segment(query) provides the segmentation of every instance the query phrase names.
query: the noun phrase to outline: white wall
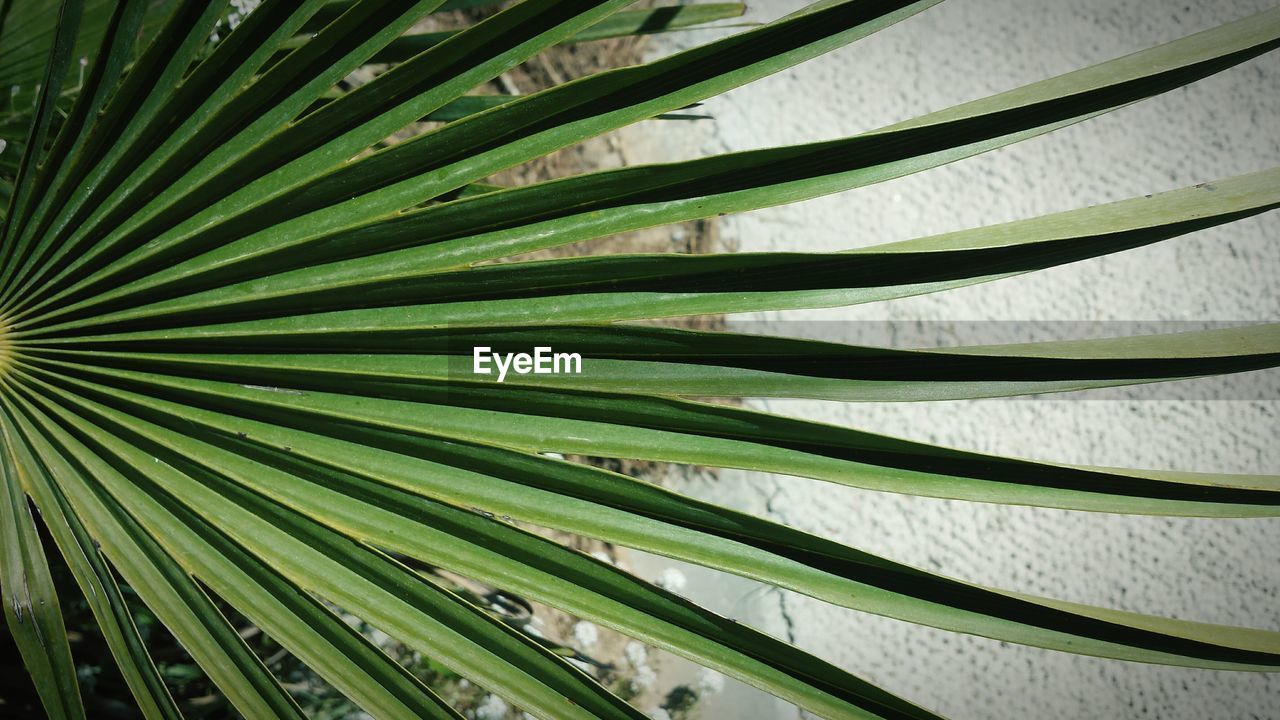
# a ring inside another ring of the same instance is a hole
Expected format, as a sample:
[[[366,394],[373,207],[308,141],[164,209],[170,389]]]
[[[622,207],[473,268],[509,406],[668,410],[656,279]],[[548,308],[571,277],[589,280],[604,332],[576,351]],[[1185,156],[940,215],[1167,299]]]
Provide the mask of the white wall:
[[[871,493],[812,481],[728,471],[715,481],[685,480],[677,489],[753,512],[924,568],[987,584],[1132,610],[1280,630],[1280,521],[1222,521],[1141,518],[991,506]],[[659,160],[844,136],[1158,44],[1272,6],[1261,0],[946,0],[942,5],[851,47],[714,100],[704,106],[716,119],[696,124],[648,123],[627,135],[633,161]],[[722,219],[722,236],[744,250],[837,250],[1047,213],[1191,184],[1280,165],[1280,53],[1274,53],[1190,87],[1027,143],[908,179],[782,208]],[[718,610],[746,619],[875,682],[954,718],[1280,718],[1280,677],[1168,668],[1076,657],[911,626],[692,570],[687,593]],[[1274,394],[1253,400],[1034,400],[881,405],[769,401],[755,404],[775,411],[976,450],[1070,462],[1254,473],[1280,473],[1279,406]],[[794,319],[987,320],[1280,320],[1280,214],[1272,214],[1150,247],[998,283],[871,306],[788,314],[773,327],[785,333]],[[796,709],[732,684],[708,705],[704,717],[795,718]],[[748,19],[771,20],[804,5],[800,0],[754,0]],[[715,36],[701,32],[664,35],[652,45],[657,55]],[[754,332],[773,315],[734,319]],[[957,342],[945,326],[929,326],[939,343]],[[1025,326],[1042,338],[1056,332],[1050,323]]]

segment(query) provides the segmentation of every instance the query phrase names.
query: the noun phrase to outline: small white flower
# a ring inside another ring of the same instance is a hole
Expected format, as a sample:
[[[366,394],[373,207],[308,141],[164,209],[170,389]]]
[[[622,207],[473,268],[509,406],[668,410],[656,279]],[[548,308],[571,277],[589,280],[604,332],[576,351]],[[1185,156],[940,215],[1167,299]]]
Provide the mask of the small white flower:
[[[644,664],[647,660],[647,650],[645,646],[635,641],[631,641],[624,647],[624,656],[630,664],[637,667]]]
[[[260,5],[261,0],[231,0],[231,4],[233,9],[227,16],[227,24],[233,31],[244,19],[249,14]]]
[[[476,708],[475,715],[476,720],[504,720],[508,711],[508,705],[499,697],[495,695],[488,695],[480,706]]]
[[[656,672],[647,664],[647,647],[633,640],[624,647],[624,656],[634,669],[635,674],[631,679],[632,684],[637,688],[648,688],[653,686],[657,680]]]
[[[723,690],[725,682],[725,677],[720,673],[705,667],[701,673],[698,682],[698,688],[701,693],[706,694],[714,694]]]
[[[652,668],[646,665],[637,669],[636,674],[632,679],[633,685],[639,689],[645,689],[653,687],[657,681],[657,674]]]
[[[677,593],[683,590],[687,584],[687,578],[681,571],[675,568],[665,568],[653,582],[658,586],[669,591]]]
[[[583,621],[577,623],[574,627],[573,632],[575,640],[579,647],[586,649],[591,649],[597,644],[599,635],[597,626],[589,622]]]

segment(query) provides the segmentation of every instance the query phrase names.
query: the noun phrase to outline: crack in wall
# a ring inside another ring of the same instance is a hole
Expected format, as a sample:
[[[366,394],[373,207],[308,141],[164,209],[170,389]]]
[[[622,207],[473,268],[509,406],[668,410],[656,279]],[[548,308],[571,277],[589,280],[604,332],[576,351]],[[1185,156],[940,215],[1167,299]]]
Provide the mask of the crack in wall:
[[[784,624],[786,640],[792,645],[796,644],[795,622],[788,607],[788,596],[785,590],[777,587],[770,588],[777,596],[779,613]],[[780,523],[789,525],[785,514],[777,506],[775,502],[783,493],[782,485],[776,477],[769,475],[773,487],[765,501],[765,507],[768,517]]]

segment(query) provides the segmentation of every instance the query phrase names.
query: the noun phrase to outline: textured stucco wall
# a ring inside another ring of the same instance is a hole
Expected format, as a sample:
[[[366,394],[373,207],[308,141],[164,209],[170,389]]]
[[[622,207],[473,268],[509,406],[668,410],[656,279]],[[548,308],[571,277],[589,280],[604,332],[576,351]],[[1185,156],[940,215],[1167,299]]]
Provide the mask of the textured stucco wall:
[[[728,471],[715,481],[693,478],[677,488],[944,574],[1017,590],[1159,614],[1280,630],[1280,522],[1142,518],[1001,507],[879,494],[791,478]],[[714,123],[648,123],[627,137],[633,163],[844,136],[1125,54],[1267,8],[1263,0],[952,0],[856,45],[707,103]],[[722,237],[742,250],[836,250],[1015,219],[1187,185],[1280,165],[1280,53],[1274,53],[1187,88],[1026,143],[908,179],[792,206],[723,219]],[[1280,718],[1280,677],[1145,666],[1009,646],[869,616],[687,567],[686,593],[722,612],[745,619],[931,708],[957,718]],[[1280,320],[1280,215],[1273,214],[1114,256],[983,286],[871,306],[734,319],[744,329],[796,330],[795,320],[928,320],[926,344],[964,341],[946,320]],[[875,405],[781,401],[755,402],[770,410],[961,447],[1057,461],[1241,472],[1280,473],[1279,406],[1274,394],[1251,398],[1230,400],[1070,399]],[[706,717],[791,718],[796,709],[732,683],[706,706]],[[754,0],[749,20],[770,20],[802,6],[801,0]],[[653,51],[662,55],[714,35],[685,33],[659,37]],[[1052,337],[1059,325],[1026,324],[1036,338]]]

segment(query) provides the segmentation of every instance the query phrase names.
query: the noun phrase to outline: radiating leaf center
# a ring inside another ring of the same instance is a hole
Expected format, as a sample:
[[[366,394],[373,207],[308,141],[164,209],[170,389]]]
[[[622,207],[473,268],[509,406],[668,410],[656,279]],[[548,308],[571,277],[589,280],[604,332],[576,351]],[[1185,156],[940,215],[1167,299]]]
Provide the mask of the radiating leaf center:
[[[10,354],[11,354],[10,345],[8,338],[8,323],[6,317],[0,316],[0,377],[4,377],[8,370]]]

